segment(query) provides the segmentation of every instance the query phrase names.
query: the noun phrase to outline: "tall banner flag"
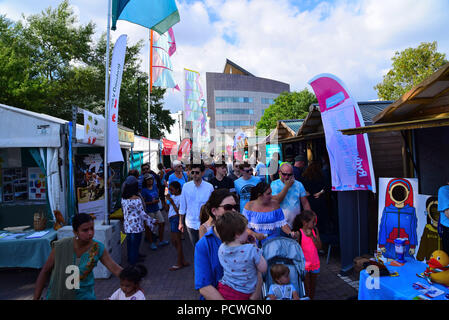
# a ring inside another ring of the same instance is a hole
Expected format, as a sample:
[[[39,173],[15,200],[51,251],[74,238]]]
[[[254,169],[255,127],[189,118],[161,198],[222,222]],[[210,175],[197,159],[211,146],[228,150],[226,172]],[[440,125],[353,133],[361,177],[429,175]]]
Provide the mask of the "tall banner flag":
[[[365,125],[357,103],[349,93],[342,81],[335,76],[330,74],[320,74],[311,79],[309,83],[313,89],[318,100],[320,108],[322,121],[325,133],[326,145],[330,161],[332,180],[332,190],[337,191],[360,190],[369,190],[375,193],[376,189],[375,179],[373,169],[370,148],[367,134],[360,134],[351,136],[343,135],[339,130],[350,128],[354,128],[361,127]]]
[[[184,105],[185,111],[187,121],[200,121],[202,112],[201,107],[204,103],[203,94],[200,83],[200,76],[199,72],[187,69],[184,69],[185,73]]]
[[[180,91],[179,86],[175,82],[173,78],[173,67],[170,58],[176,50],[176,44],[172,27],[169,31],[161,35],[158,33],[151,30],[151,49],[152,51],[150,55],[151,59],[151,84],[150,88],[153,87],[173,88]]]
[[[167,32],[170,27],[180,21],[179,13],[176,4],[175,0],[155,0],[151,1],[147,0],[113,0],[112,5],[112,30],[116,30],[116,24],[117,20],[125,20],[153,30],[161,34]]]
[[[121,35],[116,42],[114,46],[111,64],[109,96],[108,135],[107,139],[108,149],[108,163],[120,161],[124,161],[119,142],[117,121],[118,123],[118,117],[119,97],[126,51],[126,47],[127,35]]]

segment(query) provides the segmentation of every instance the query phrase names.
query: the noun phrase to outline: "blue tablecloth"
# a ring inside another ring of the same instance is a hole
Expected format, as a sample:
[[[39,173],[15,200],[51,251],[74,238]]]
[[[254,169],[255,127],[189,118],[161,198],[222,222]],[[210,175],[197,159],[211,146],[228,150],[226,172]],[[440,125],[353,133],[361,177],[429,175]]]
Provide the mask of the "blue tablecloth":
[[[375,280],[364,270],[360,271],[358,298],[360,300],[411,300],[415,297],[422,294],[418,290],[413,288],[413,283],[420,282],[429,285],[426,280],[415,275],[423,272],[427,266],[425,263],[412,259],[407,259],[407,261],[403,266],[399,267],[391,266],[388,262],[386,265],[390,273],[397,271],[400,275],[398,277],[384,276],[379,277],[379,285],[377,289],[373,285]],[[432,299],[433,300],[445,300],[445,294],[449,293],[449,289],[442,285],[438,284],[431,284],[435,287],[446,292],[446,293]]]
[[[31,229],[30,231],[24,230],[25,235],[20,236],[16,239],[9,240],[5,239],[0,239],[0,267],[13,267],[36,268],[41,268],[45,263],[51,251],[51,246],[50,244],[52,240],[56,239],[58,233],[53,229],[47,229],[49,232],[41,238],[31,239],[24,239],[29,235],[33,234],[35,231]],[[1,235],[5,231],[0,231]]]

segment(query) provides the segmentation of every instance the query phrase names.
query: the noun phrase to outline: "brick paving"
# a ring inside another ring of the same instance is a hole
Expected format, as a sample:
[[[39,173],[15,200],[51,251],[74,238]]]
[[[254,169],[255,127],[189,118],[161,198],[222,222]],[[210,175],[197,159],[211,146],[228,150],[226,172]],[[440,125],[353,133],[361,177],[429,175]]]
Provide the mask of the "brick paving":
[[[141,253],[147,255],[143,264],[148,268],[148,274],[142,281],[142,287],[148,300],[197,300],[200,296],[194,288],[193,248],[186,234],[186,239],[182,241],[186,259],[191,265],[176,271],[167,270],[176,262],[176,251],[170,244],[152,251],[147,242],[142,240]],[[355,273],[343,276],[339,274],[340,268],[338,248],[332,248],[330,262],[326,265],[326,256],[321,256],[321,272],[318,278],[315,300],[340,300],[353,299],[357,297],[358,282]],[[34,284],[40,271],[36,269],[12,268],[0,269],[0,300],[28,300],[33,298]],[[108,279],[95,279],[95,288],[97,299],[107,299],[119,286],[119,280],[113,276]],[[122,248],[122,265],[126,265],[126,240]],[[169,227],[167,222],[165,238],[169,240]]]

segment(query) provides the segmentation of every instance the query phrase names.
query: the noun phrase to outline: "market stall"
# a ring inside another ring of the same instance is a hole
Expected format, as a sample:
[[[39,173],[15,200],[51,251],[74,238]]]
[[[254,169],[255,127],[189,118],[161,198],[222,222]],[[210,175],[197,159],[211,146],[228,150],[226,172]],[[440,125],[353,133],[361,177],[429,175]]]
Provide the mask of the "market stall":
[[[427,261],[432,251],[441,249],[440,235],[437,230],[440,211],[431,208],[438,205],[438,189],[449,181],[449,168],[446,163],[449,156],[448,148],[444,148],[449,138],[449,62],[422,82],[414,87],[386,109],[374,117],[374,124],[363,128],[350,128],[340,131],[345,135],[356,135],[362,133],[398,132],[403,138],[405,144],[404,161],[404,175],[388,179],[389,183],[393,183],[399,191],[392,193],[393,187],[387,186],[383,193],[379,193],[379,223],[378,244],[379,249],[386,247],[386,243],[405,237],[409,242],[405,252],[410,252],[410,257],[417,260]],[[406,263],[401,269],[403,273],[412,272],[413,264]],[[383,249],[383,255],[392,258],[391,251]],[[411,225],[403,222],[410,220],[410,216],[418,222]],[[380,199],[383,194],[386,199],[393,198],[392,204]],[[413,200],[408,198],[412,194],[410,190],[414,190]],[[385,240],[384,232],[389,235]],[[388,230],[397,230],[389,234]],[[379,179],[379,185],[384,180]],[[401,226],[397,224],[402,221]]]
[[[65,183],[66,173],[64,169],[65,149],[65,142],[63,138],[65,121],[57,118],[0,104],[0,230],[13,227],[25,227],[24,232],[20,231],[3,232],[0,241],[0,266],[30,266],[40,267],[42,262],[38,257],[47,257],[50,241],[56,238],[56,232],[52,229],[55,222],[55,212],[59,211],[64,218],[66,216],[65,199]],[[47,232],[39,237],[32,239],[28,237],[33,229],[34,217],[36,213],[42,213],[47,222],[44,227]]]

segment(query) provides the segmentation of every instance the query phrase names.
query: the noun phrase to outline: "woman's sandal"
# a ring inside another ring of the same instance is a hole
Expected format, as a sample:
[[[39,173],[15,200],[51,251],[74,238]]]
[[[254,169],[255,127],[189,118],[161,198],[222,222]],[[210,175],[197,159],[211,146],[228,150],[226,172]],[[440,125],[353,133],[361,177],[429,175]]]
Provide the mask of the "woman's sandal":
[[[170,270],[168,271],[175,271],[180,269],[184,267],[184,265],[182,266],[174,265],[168,269]]]

